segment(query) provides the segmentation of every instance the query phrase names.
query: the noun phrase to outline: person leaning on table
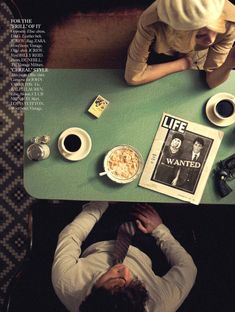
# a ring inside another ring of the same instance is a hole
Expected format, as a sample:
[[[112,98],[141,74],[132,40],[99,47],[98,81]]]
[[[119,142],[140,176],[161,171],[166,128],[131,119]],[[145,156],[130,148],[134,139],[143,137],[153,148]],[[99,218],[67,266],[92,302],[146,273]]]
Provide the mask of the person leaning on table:
[[[118,311],[123,312],[141,312],[145,311],[158,312],[176,311],[187,296],[195,281],[197,270],[192,258],[172,235],[169,230],[163,223],[159,215],[152,206],[145,204],[136,204],[133,214],[138,228],[143,233],[152,235],[155,239],[157,244],[165,255],[171,267],[164,276],[160,277],[153,272],[151,260],[147,255],[137,248],[130,245],[123,262],[113,265],[114,244],[115,240],[97,242],[91,245],[81,254],[81,246],[96,223],[109,206],[108,202],[91,202],[84,205],[81,213],[60,233],[54,259],[52,271],[52,281],[56,294],[69,311],[94,312]]]
[[[169,74],[182,71],[189,69],[205,70],[207,83],[210,88],[215,87],[225,81],[228,77],[230,72],[235,66],[235,47],[233,47],[235,35],[235,6],[227,0],[157,0],[142,13],[139,20],[136,33],[128,51],[125,73],[126,82],[132,85],[138,85],[150,82],[161,78]],[[162,54],[171,59],[169,62],[158,64]],[[154,55],[155,60],[151,61],[151,55]]]

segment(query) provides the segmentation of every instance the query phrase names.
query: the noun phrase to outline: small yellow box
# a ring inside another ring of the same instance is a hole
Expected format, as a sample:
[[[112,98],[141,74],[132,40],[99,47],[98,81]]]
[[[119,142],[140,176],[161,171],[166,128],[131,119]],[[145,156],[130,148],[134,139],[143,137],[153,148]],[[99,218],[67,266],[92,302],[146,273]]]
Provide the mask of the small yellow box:
[[[100,95],[98,95],[90,107],[89,106],[88,112],[89,112],[93,115],[98,118],[102,115],[103,111],[105,110],[109,103],[109,101],[105,99],[105,98]]]

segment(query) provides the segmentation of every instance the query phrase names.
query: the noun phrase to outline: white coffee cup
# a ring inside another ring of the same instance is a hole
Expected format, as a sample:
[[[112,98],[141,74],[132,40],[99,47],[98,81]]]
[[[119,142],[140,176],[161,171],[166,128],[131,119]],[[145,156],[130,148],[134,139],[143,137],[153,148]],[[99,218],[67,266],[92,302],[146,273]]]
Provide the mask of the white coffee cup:
[[[82,142],[81,138],[75,133],[70,133],[66,135],[61,139],[61,146],[62,150],[67,154],[70,155],[79,151],[80,147],[81,149]]]
[[[205,108],[206,115],[210,122],[211,122],[217,126],[221,127],[225,127],[231,125],[235,123],[235,97],[233,94],[224,92],[220,92],[220,93],[215,94],[211,97],[209,99],[206,104],[206,110]]]
[[[220,99],[220,100],[214,103],[213,111],[215,115],[218,119],[225,120],[231,118],[235,113],[235,99],[225,98],[224,99]]]
[[[58,148],[61,155],[65,158],[69,160],[74,161],[80,160],[86,157],[89,153],[91,149],[92,145],[91,139],[88,133],[84,130],[80,128],[74,127],[73,128],[69,128],[62,132],[58,140]]]

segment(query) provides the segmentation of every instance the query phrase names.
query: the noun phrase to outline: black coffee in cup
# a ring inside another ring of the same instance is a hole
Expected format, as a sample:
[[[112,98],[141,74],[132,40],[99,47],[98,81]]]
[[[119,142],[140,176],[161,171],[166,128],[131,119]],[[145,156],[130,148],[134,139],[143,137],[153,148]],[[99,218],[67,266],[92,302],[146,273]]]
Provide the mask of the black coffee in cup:
[[[64,145],[67,151],[71,152],[75,152],[79,150],[81,146],[81,140],[78,136],[74,134],[71,134],[67,136],[64,140]]]
[[[227,118],[233,115],[234,111],[234,107],[233,103],[232,103],[228,100],[222,100],[217,103],[215,108],[218,115],[224,118]]]

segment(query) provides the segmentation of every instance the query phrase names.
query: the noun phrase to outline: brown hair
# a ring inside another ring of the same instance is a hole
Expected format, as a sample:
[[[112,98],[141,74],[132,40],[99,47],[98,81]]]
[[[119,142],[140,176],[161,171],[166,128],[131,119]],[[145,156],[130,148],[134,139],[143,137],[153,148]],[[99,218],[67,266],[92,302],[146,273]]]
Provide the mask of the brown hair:
[[[126,286],[118,288],[111,289],[107,289],[103,287],[98,288],[94,286],[91,291],[91,292],[85,299],[80,306],[79,309],[80,312],[107,312],[105,311],[114,312],[146,312],[145,306],[147,301],[149,297],[146,289],[142,282],[137,279]]]

